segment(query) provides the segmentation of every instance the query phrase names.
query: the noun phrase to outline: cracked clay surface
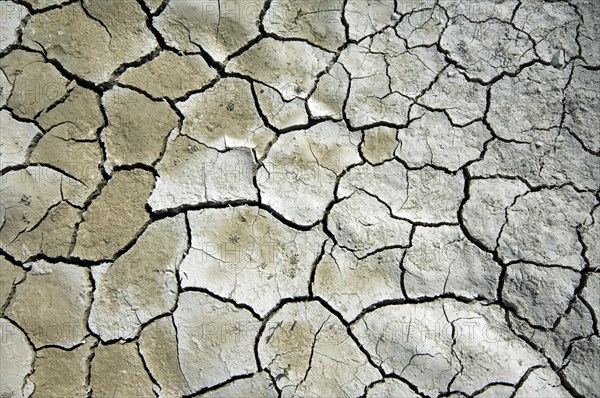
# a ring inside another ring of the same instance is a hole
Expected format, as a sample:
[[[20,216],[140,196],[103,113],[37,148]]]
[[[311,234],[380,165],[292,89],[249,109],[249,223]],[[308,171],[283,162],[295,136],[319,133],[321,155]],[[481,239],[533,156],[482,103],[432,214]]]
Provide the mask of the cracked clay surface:
[[[0,398],[145,397],[275,398],[279,397],[450,398],[600,398],[600,8],[597,0],[0,0]]]

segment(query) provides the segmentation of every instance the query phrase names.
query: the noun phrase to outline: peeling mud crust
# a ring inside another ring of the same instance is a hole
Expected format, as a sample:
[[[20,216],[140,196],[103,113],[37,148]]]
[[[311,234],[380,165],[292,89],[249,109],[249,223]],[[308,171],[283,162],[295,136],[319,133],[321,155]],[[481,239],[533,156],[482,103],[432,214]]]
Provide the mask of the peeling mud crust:
[[[600,13],[594,0],[197,0],[0,0],[0,397],[378,397],[465,398],[600,397],[600,40]]]

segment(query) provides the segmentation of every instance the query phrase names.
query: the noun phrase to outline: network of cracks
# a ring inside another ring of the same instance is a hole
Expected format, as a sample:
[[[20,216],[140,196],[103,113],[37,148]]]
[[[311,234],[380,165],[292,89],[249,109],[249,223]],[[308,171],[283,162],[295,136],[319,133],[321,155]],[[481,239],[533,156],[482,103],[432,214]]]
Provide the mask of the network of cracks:
[[[482,397],[598,397],[600,366],[600,31],[600,13],[594,0],[545,1],[537,0],[0,0],[0,324],[0,397]]]

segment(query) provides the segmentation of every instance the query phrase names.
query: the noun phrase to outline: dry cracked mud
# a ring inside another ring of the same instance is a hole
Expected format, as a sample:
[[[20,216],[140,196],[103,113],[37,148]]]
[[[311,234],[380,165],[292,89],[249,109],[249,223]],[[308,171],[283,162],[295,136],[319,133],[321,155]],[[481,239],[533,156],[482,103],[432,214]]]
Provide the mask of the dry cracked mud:
[[[0,397],[177,397],[554,398],[600,398],[600,7],[593,0],[0,0]]]

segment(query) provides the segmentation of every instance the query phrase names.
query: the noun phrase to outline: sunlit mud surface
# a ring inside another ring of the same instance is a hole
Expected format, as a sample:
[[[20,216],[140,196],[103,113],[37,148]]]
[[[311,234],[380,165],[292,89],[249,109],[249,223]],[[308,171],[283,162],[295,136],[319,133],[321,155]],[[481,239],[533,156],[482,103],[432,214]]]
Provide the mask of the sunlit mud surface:
[[[600,3],[590,0],[2,0],[0,8],[0,397],[344,397],[395,398],[600,397]]]

